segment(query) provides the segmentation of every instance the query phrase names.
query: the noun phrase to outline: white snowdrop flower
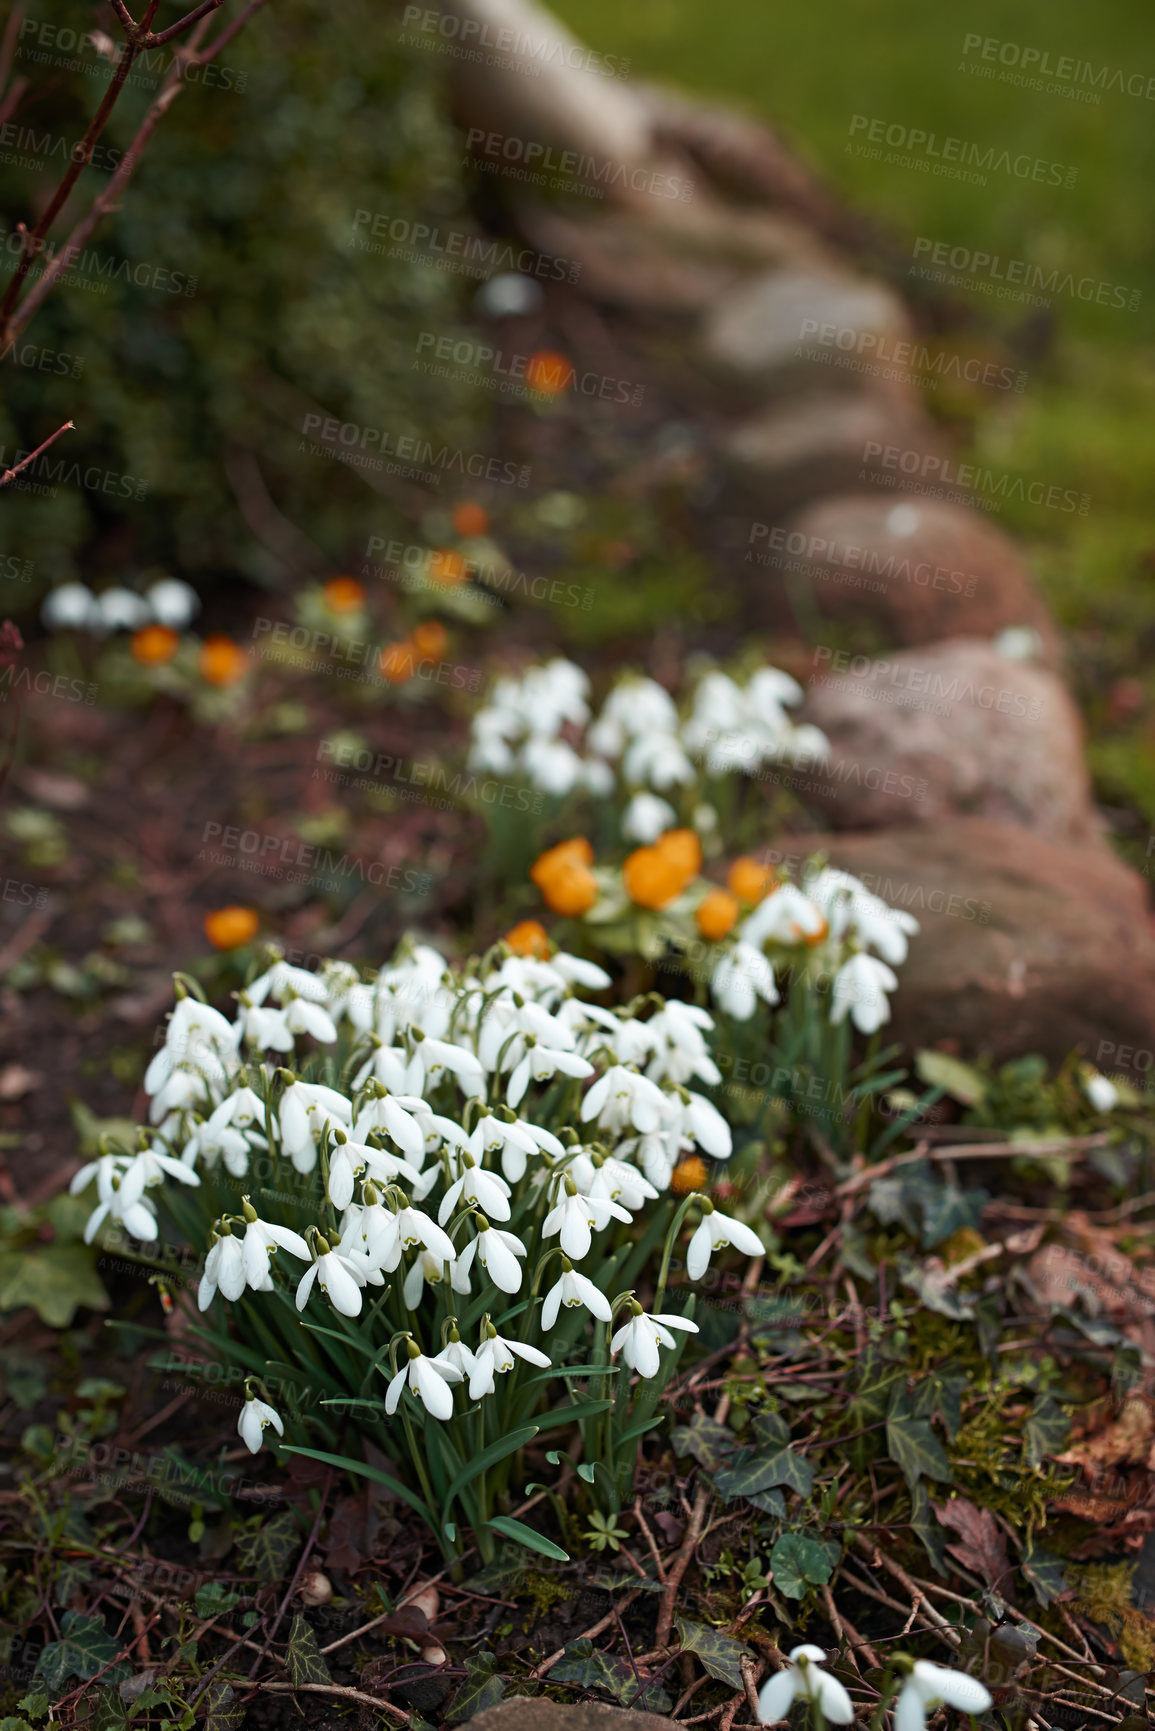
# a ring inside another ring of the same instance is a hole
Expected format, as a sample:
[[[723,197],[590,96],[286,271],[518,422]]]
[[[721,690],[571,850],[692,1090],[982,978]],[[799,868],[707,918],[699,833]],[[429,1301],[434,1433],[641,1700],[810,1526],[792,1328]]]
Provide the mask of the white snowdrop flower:
[[[686,1091],[686,1098],[682,1108],[680,1126],[683,1134],[688,1135],[707,1153],[718,1159],[728,1159],[732,1152],[732,1133],[725,1119],[711,1101],[693,1091]]]
[[[864,1034],[871,1034],[888,1021],[891,1013],[887,994],[898,987],[897,977],[886,963],[862,951],[849,958],[838,971],[832,983],[831,1022],[837,1024],[843,1020],[848,1011],[856,1027]]]
[[[333,1020],[325,1008],[302,997],[296,997],[291,1000],[283,1012],[286,1026],[292,1034],[307,1034],[320,1043],[326,1044],[336,1042],[337,1030]]]
[[[673,733],[676,729],[678,720],[676,705],[669,692],[652,678],[627,676],[618,683],[605,702],[599,721],[618,725],[628,737],[634,737],[651,732]]]
[[[385,1410],[390,1416],[396,1412],[405,1384],[418,1397],[430,1415],[444,1422],[453,1415],[453,1400],[451,1386],[463,1380],[461,1371],[443,1355],[426,1357],[410,1337],[407,1341],[408,1361],[390,1380],[385,1399]]]
[[[308,1245],[301,1236],[289,1228],[260,1220],[247,1197],[242,1200],[246,1225],[243,1247],[243,1266],[247,1284],[255,1290],[267,1290],[271,1287],[270,1260],[278,1249],[283,1249],[296,1258],[307,1263],[311,1259]]]
[[[453,1365],[461,1374],[463,1379],[471,1377],[474,1373],[477,1361],[472,1351],[461,1339],[455,1323],[450,1328],[449,1337],[439,1357]]]
[[[575,1270],[566,1257],[563,1261],[563,1273],[546,1295],[541,1314],[541,1327],[547,1331],[554,1328],[561,1307],[572,1308],[583,1306],[599,1321],[610,1322],[612,1314],[609,1302],[599,1288],[590,1280]]]
[[[336,1131],[334,1144],[331,1149],[329,1157],[328,1196],[334,1207],[344,1210],[352,1200],[355,1182],[367,1169],[369,1156],[373,1151],[364,1144],[348,1140],[343,1131]]]
[[[198,1306],[201,1311],[207,1310],[218,1290],[231,1302],[239,1298],[248,1284],[245,1266],[244,1243],[226,1227],[222,1235],[217,1237],[207,1253],[204,1270],[198,1288]],[[266,1270],[266,1282],[257,1286],[256,1290],[272,1290],[272,1284]]]
[[[263,1445],[263,1432],[270,1424],[280,1437],[284,1435],[283,1423],[274,1409],[267,1403],[249,1394],[239,1416],[238,1432],[252,1454],[258,1453]]]
[[[258,1052],[269,1050],[284,1053],[293,1052],[295,1043],[294,1036],[287,1022],[286,1012],[282,1009],[270,1006],[263,1007],[242,1004],[238,1020],[238,1029],[244,1040]]]
[[[403,1252],[419,1245],[443,1262],[455,1262],[458,1253],[451,1240],[441,1227],[427,1215],[405,1202],[393,1216],[392,1241],[380,1264],[385,1272],[393,1272],[399,1264]]]
[[[98,1182],[98,1189],[102,1195],[106,1188],[110,1188],[113,1177],[119,1177],[132,1161],[132,1155],[107,1153],[83,1165],[74,1175],[70,1182],[69,1189],[71,1195],[78,1196],[95,1177]],[[136,1192],[139,1193],[142,1183]]]
[[[96,615],[100,628],[106,631],[123,630],[135,631],[148,622],[149,608],[141,596],[123,586],[115,586],[100,594],[96,600]]]
[[[585,761],[583,778],[586,789],[597,798],[607,798],[613,793],[615,785],[615,778],[613,768],[601,758],[591,757]]]
[[[459,1175],[444,1193],[438,1211],[438,1223],[444,1226],[460,1203],[464,1202],[502,1222],[510,1218],[510,1186],[501,1176],[487,1171],[475,1162],[472,1155],[467,1152],[462,1155]]]
[[[517,757],[506,737],[511,718],[502,712],[486,710],[479,713],[474,719],[471,732],[471,746],[466,764],[470,770],[487,772],[499,775],[511,775],[517,767]]]
[[[299,1172],[308,1173],[314,1169],[318,1156],[317,1143],[328,1128],[349,1130],[352,1114],[352,1104],[341,1094],[328,1086],[293,1080],[285,1087],[278,1109],[283,1149]]]
[[[241,1132],[254,1128],[263,1129],[265,1125],[265,1105],[260,1096],[247,1084],[230,1094],[215,1108],[208,1121],[214,1131],[229,1126]]]
[[[506,1093],[507,1104],[512,1108],[518,1105],[527,1091],[530,1080],[539,1081],[551,1079],[558,1071],[578,1079],[585,1079],[594,1073],[594,1066],[574,1052],[527,1041],[527,1049],[524,1056],[512,1071]]]
[[[563,1253],[574,1261],[581,1261],[588,1253],[592,1242],[591,1229],[603,1230],[613,1218],[629,1224],[633,1218],[624,1206],[605,1197],[593,1197],[579,1193],[573,1180],[567,1173],[562,1180],[558,1199],[541,1226],[543,1239],[558,1235]]]
[[[612,984],[610,975],[596,963],[558,950],[550,960],[550,968],[559,975],[566,984],[581,986],[588,990],[603,990]]]
[[[779,997],[772,966],[761,949],[740,938],[718,961],[711,976],[710,987],[712,995],[720,1007],[736,1021],[747,1021],[753,1016],[759,998],[771,1006],[779,1002]]]
[[[627,1210],[636,1211],[642,1208],[645,1202],[658,1199],[659,1192],[635,1167],[613,1156],[594,1156],[582,1151],[571,1160],[568,1171],[579,1191],[593,1198],[620,1202]]]
[[[484,1154],[500,1153],[502,1174],[509,1184],[518,1182],[524,1176],[528,1159],[544,1152],[559,1160],[564,1154],[563,1144],[551,1132],[515,1119],[509,1122],[487,1115],[479,1119],[470,1138],[469,1149],[475,1160],[480,1162]]]
[[[270,994],[280,1002],[289,994],[317,1003],[324,1003],[328,992],[327,984],[322,978],[310,971],[291,964],[279,957],[269,968],[246,988],[243,995],[250,1003],[260,1006]]]
[[[695,1077],[709,1084],[721,1083],[721,1074],[709,1051],[703,1031],[714,1027],[713,1020],[705,1009],[677,1000],[669,1000],[663,1009],[653,1016],[647,1025],[654,1055],[647,1069],[648,1076],[655,1081],[668,1080],[682,1085]]]
[[[708,1198],[701,1198],[702,1218],[691,1238],[686,1257],[686,1269],[690,1279],[699,1280],[705,1272],[714,1251],[731,1246],[747,1256],[761,1256],[765,1254],[765,1246],[751,1227],[718,1211]]]
[[[674,809],[668,802],[649,792],[644,791],[635,794],[627,806],[622,819],[622,833],[624,837],[642,844],[651,844],[664,832],[676,826],[677,815]]]
[[[153,618],[159,623],[179,631],[185,629],[200,610],[200,599],[197,593],[191,586],[179,579],[165,578],[153,584],[146,592],[145,598]]]
[[[327,1246],[317,1256],[298,1284],[295,1301],[298,1312],[304,1309],[314,1284],[318,1284],[336,1310],[344,1315],[352,1317],[360,1314],[362,1307],[362,1287],[366,1281],[366,1274],[352,1255],[329,1249],[326,1240],[318,1236],[318,1243]]]
[[[439,1285],[445,1280],[445,1263],[427,1250],[422,1250],[414,1259],[406,1274],[402,1289],[405,1306],[411,1310],[417,1310],[423,1297],[426,1284]]]
[[[656,1130],[662,1124],[666,1098],[658,1085],[635,1070],[616,1065],[606,1070],[587,1092],[582,1102],[581,1119],[587,1122],[595,1118],[603,1129],[618,1133],[630,1127],[642,1132]]]
[[[523,762],[532,784],[542,792],[558,797],[564,797],[585,781],[586,766],[576,751],[564,741],[541,738],[531,738],[524,747]]]
[[[1087,1098],[1097,1112],[1105,1114],[1114,1110],[1119,1103],[1119,1094],[1114,1084],[1105,1076],[1086,1065],[1082,1073],[1082,1085]]]
[[[908,951],[907,937],[919,931],[919,921],[907,911],[891,907],[850,874],[834,868],[826,868],[805,882],[806,893],[823,910],[833,936],[838,940],[848,935],[875,949],[890,965],[899,965],[906,959]]]
[[[827,921],[821,909],[792,883],[782,883],[761,902],[738,928],[737,936],[741,940],[759,949],[768,941],[790,945],[817,939],[825,935]]]
[[[915,1660],[901,1688],[894,1712],[894,1731],[924,1731],[927,1715],[943,1703],[963,1713],[974,1715],[984,1712],[993,1705],[993,1699],[988,1690],[976,1679],[968,1674],[924,1660]]]
[[[99,1202],[85,1225],[84,1242],[90,1244],[106,1219],[118,1220],[132,1236],[147,1242],[158,1237],[158,1226],[151,1204],[144,1200],[145,1169],[126,1156],[122,1165],[117,1157],[105,1157],[94,1163]]]
[[[655,733],[640,734],[628,747],[623,765],[623,772],[627,781],[634,784],[645,784],[663,790],[676,785],[689,785],[696,779],[693,765],[675,734]]]
[[[95,594],[86,586],[78,581],[62,584],[48,593],[41,605],[41,618],[47,629],[92,629],[100,620]]]
[[[843,1685],[820,1667],[827,1661],[824,1650],[812,1644],[804,1644],[792,1649],[788,1666],[774,1675],[763,1685],[758,1698],[759,1718],[765,1725],[786,1718],[792,1702],[799,1697],[814,1704],[828,1721],[835,1724],[851,1724],[855,1718],[853,1705]]]
[[[354,1126],[355,1139],[362,1141],[375,1130],[387,1134],[407,1158],[421,1166],[425,1153],[425,1135],[414,1113],[424,1103],[413,1096],[397,1096],[387,1092],[366,1102],[359,1113]]]
[[[198,1069],[206,1077],[224,1082],[237,1066],[235,1027],[219,1011],[191,996],[185,996],[178,1001],[169,1019],[164,1044],[151,1060],[145,1075],[144,1088],[149,1095],[156,1095],[180,1064]]]
[[[494,1391],[496,1376],[508,1373],[513,1367],[516,1357],[538,1368],[548,1368],[552,1362],[549,1357],[538,1349],[517,1341],[504,1339],[490,1323],[486,1328],[475,1358],[474,1368],[470,1376],[468,1391],[470,1400],[476,1400]]]
[[[814,724],[806,723],[792,727],[782,744],[781,755],[796,767],[825,763],[829,759],[831,752],[830,742],[824,732]]]
[[[698,1326],[686,1318],[670,1314],[647,1316],[635,1300],[630,1300],[630,1319],[612,1337],[610,1348],[611,1358],[621,1352],[627,1365],[646,1380],[656,1376],[660,1367],[659,1345],[674,1348],[675,1344],[670,1328],[698,1334]]]
[[[683,728],[682,737],[691,750],[701,753],[713,739],[740,726],[744,718],[745,708],[741,689],[730,676],[720,671],[712,671],[703,677],[694,694],[690,719]]]
[[[527,1250],[520,1238],[510,1232],[490,1226],[485,1217],[479,1217],[479,1229],[475,1237],[456,1260],[451,1271],[453,1288],[460,1293],[468,1293],[470,1271],[475,1260],[480,1262],[490,1280],[500,1290],[510,1295],[521,1290],[522,1272],[518,1259],[527,1256]]]
[[[475,1054],[454,1043],[425,1035],[421,1030],[415,1030],[416,1045],[407,1075],[411,1082],[416,1081],[414,1092],[421,1093],[427,1087],[435,1087],[445,1071],[450,1072],[467,1096],[485,1096],[485,1074],[481,1063]]]
[[[754,715],[771,724],[782,717],[782,706],[799,704],[805,695],[802,686],[788,673],[770,666],[763,666],[755,671],[747,683],[744,694],[744,707],[747,713]]]
[[[692,1149],[693,1143],[677,1131],[663,1128],[620,1143],[619,1152],[638,1161],[647,1180],[662,1193],[669,1189],[673,1171],[681,1154]]]
[[[152,1146],[139,1152],[132,1161],[132,1166],[141,1177],[142,1188],[153,1188],[163,1184],[166,1177],[175,1179],[193,1187],[200,1187],[200,1178],[188,1165],[170,1155],[162,1148]]]

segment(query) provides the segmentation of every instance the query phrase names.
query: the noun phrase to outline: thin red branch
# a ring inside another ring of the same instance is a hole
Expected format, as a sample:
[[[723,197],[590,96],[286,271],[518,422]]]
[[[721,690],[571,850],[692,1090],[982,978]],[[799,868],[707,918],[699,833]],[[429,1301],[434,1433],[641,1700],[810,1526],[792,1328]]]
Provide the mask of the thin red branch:
[[[138,47],[149,50],[167,43],[184,30],[219,8],[223,0],[203,0],[201,4],[176,23],[161,32],[150,33],[138,39]]]
[[[60,427],[46,439],[32,452],[14,466],[5,470],[0,475],[0,487],[9,484],[14,477],[33,462],[65,432],[74,428],[74,424],[70,419]]]

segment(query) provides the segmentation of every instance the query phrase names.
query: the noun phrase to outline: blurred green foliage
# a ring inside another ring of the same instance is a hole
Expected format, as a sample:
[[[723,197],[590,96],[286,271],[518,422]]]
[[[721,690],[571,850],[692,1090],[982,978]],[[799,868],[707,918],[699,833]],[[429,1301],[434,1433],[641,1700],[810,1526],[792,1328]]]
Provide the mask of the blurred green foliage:
[[[300,418],[279,402],[268,380],[280,380],[326,413],[399,437],[417,435],[477,447],[476,404],[465,388],[411,370],[419,331],[452,332],[470,284],[427,265],[359,250],[351,243],[357,210],[465,227],[457,150],[429,57],[406,53],[390,9],[361,0],[330,8],[314,0],[275,0],[224,51],[215,87],[189,84],[161,122],[130,184],[122,209],[102,225],[74,276],[33,318],[5,377],[0,434],[6,449],[28,450],[67,417],[78,425],[56,448],[69,464],[148,481],[143,500],[120,498],[120,489],[61,484],[49,499],[9,488],[1,544],[11,563],[35,560],[34,580],[2,582],[4,611],[20,612],[82,561],[86,578],[125,580],[158,563],[201,584],[214,572],[275,582],[283,566],[245,525],[228,473],[230,466],[316,544],[322,566],[362,556],[369,533],[396,533],[397,507],[332,457],[307,451]],[[83,37],[106,18],[89,3],[66,0],[27,19],[15,70],[32,81],[15,123],[71,146],[107,87],[107,66]],[[62,155],[20,148],[0,159],[6,273],[13,267],[12,229],[45,203],[60,175]],[[172,51],[159,50],[121,101],[106,136],[109,149],[126,150]],[[104,176],[92,168],[70,208],[79,214]]]

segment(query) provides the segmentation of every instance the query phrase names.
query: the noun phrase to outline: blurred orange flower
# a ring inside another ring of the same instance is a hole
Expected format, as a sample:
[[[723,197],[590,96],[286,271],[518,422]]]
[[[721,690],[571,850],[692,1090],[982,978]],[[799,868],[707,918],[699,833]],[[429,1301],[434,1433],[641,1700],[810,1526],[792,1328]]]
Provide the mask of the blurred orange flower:
[[[347,576],[337,576],[327,580],[323,587],[323,593],[325,601],[330,610],[336,613],[355,613],[365,605],[365,587],[354,578]]]
[[[708,1175],[706,1163],[700,1156],[695,1154],[687,1157],[678,1163],[674,1169],[671,1178],[671,1186],[675,1193],[683,1196],[705,1188]]]
[[[760,902],[777,886],[778,880],[773,870],[750,856],[742,856],[734,861],[729,870],[727,880],[729,890],[742,901],[753,904]]]
[[[201,648],[198,659],[199,671],[208,684],[224,687],[235,683],[244,677],[249,670],[249,658],[245,651],[226,634],[214,634],[207,638]]]
[[[207,912],[204,917],[204,930],[209,943],[215,948],[221,950],[235,949],[251,941],[257,933],[259,926],[259,915],[252,907],[232,905]]]
[[[461,554],[451,549],[442,548],[431,552],[428,563],[428,574],[431,580],[444,586],[456,586],[464,581],[467,575],[466,561]]]
[[[554,351],[543,350],[533,353],[528,362],[525,375],[527,384],[531,390],[545,396],[554,397],[559,395],[570,387],[575,377],[575,370],[572,363],[563,355]]]
[[[388,682],[401,684],[413,677],[416,665],[416,656],[412,644],[406,640],[385,646],[381,653],[378,661],[379,671]]]
[[[593,850],[586,838],[578,837],[559,844],[541,854],[530,871],[530,876],[551,910],[568,917],[576,917],[588,911],[597,899],[597,884],[592,872]]]
[[[461,501],[454,508],[452,515],[452,525],[455,533],[467,538],[478,537],[486,534],[489,526],[489,515],[483,506],[471,501]]]
[[[641,847],[628,856],[622,867],[623,885],[634,904],[658,912],[674,901],[697,875],[701,865],[701,845],[694,831],[686,829],[666,831],[653,845]]]
[[[708,941],[718,941],[727,935],[733,928],[739,916],[740,908],[737,898],[726,889],[714,888],[708,892],[696,910],[695,918],[699,931]]]
[[[417,625],[410,634],[410,642],[418,656],[432,660],[439,660],[444,654],[448,640],[446,630],[438,621],[430,620]]]
[[[179,646],[179,633],[171,627],[160,624],[151,624],[140,629],[133,634],[131,642],[132,655],[143,666],[162,665],[172,660]]]
[[[552,945],[545,929],[538,920],[528,919],[518,923],[505,934],[504,941],[514,953],[520,956],[546,960],[552,953]]]

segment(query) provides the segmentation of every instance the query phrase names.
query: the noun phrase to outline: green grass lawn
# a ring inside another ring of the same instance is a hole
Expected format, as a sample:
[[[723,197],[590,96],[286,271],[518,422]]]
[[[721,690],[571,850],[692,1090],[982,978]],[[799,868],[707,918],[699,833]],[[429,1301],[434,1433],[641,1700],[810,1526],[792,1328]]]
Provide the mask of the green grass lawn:
[[[1129,808],[1136,856],[1155,817],[1155,251],[1151,239],[1155,152],[1155,40],[1134,0],[1105,0],[1091,12],[1069,0],[975,0],[959,11],[914,0],[817,0],[799,9],[774,0],[556,0],[555,11],[591,45],[630,58],[632,76],[666,81],[725,99],[772,123],[828,181],[905,245],[921,236],[1142,293],[1135,310],[1058,295],[1054,300],[1055,339],[1045,361],[1033,366],[1025,395],[991,393],[974,428],[977,451],[1014,473],[1091,495],[1087,515],[1063,515],[1029,505],[1004,519],[1029,545],[1037,575],[1070,639],[1075,676],[1091,730],[1091,756],[1104,802]],[[979,155],[1006,152],[1018,167],[1058,164],[1062,186],[992,169],[981,186],[935,174],[856,151],[866,129],[854,117],[973,143]],[[996,303],[992,325],[1009,341],[1028,313]],[[1023,77],[1099,95],[1094,104],[1009,81]],[[1003,44],[988,61],[973,38]],[[1023,51],[1039,51],[1025,72]]]

